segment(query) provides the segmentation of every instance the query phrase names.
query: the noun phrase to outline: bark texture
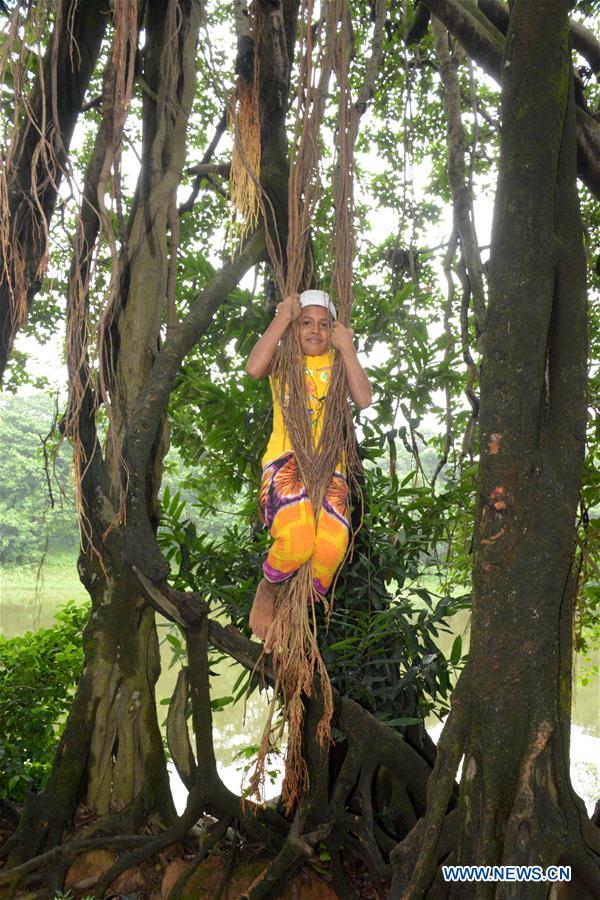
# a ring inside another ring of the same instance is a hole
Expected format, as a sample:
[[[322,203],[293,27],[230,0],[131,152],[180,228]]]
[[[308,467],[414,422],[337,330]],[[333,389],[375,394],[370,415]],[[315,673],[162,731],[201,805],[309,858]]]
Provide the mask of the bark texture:
[[[505,48],[506,38],[501,29],[505,26],[507,9],[497,10],[504,5],[488,2],[479,4],[474,0],[423,0],[423,5],[443,22],[447,29],[458,39],[472,59],[497,81],[502,83],[504,54],[511,51]],[[577,168],[580,176],[588,188],[596,197],[600,197],[600,122],[585,109],[578,106],[576,121],[577,147]],[[584,35],[575,27],[574,39],[580,47],[583,54],[595,60],[599,49],[587,31]]]
[[[261,229],[197,296],[187,316],[179,323],[172,305],[177,248],[176,193],[185,161],[187,125],[196,86],[196,46],[201,13],[199,0],[149,0],[143,7],[145,34],[142,68],[144,95],[142,167],[129,219],[121,231],[121,245],[117,250],[110,212],[103,206],[106,186],[118,169],[120,134],[126,113],[123,75],[133,60],[123,49],[136,27],[136,7],[122,6],[121,29],[114,41],[124,53],[118,69],[110,52],[103,87],[103,118],[88,168],[72,267],[68,304],[68,338],[71,392],[64,429],[75,448],[80,496],[83,550],[79,562],[80,576],[92,599],[92,616],[85,635],[85,668],[46,789],[29,803],[17,833],[7,848],[12,868],[63,841],[79,805],[95,813],[92,830],[130,832],[148,823],[184,834],[210,804],[245,821],[239,800],[218,781],[212,791],[206,755],[211,729],[203,727],[198,763],[202,765],[201,784],[195,784],[186,817],[176,822],[153,692],[160,670],[154,612],[142,595],[134,568],[163,583],[169,568],[156,543],[161,463],[168,444],[165,422],[170,391],[183,360],[206,331],[218,306],[265,251]],[[90,331],[87,320],[90,257],[101,228],[112,251],[113,275],[100,324],[100,378],[91,377],[86,343]],[[201,672],[192,679],[192,658],[202,660],[202,644],[198,655],[190,651],[191,694],[202,683],[195,718],[210,717],[210,699]],[[106,408],[110,428],[103,447],[99,441],[95,421],[100,404]],[[280,96],[277,106],[281,121],[285,117],[286,103]],[[168,327],[164,341],[160,334],[165,319]],[[197,621],[191,633],[197,637]]]
[[[576,514],[583,461],[586,415],[586,288],[583,240],[576,187],[576,121],[569,46],[568,3],[554,0],[536,3],[517,0],[512,7],[503,62],[501,160],[493,227],[488,310],[483,338],[480,456],[474,555],[472,640],[468,664],[457,686],[429,788],[429,802],[417,864],[407,878],[407,847],[397,849],[393,897],[438,896],[437,867],[448,851],[441,842],[451,777],[464,753],[455,848],[446,862],[487,865],[525,864],[573,866],[575,897],[598,897],[600,835],[571,789],[569,774],[570,691],[575,581],[572,570]],[[449,896],[547,897],[544,883],[480,885],[462,883],[444,888]]]

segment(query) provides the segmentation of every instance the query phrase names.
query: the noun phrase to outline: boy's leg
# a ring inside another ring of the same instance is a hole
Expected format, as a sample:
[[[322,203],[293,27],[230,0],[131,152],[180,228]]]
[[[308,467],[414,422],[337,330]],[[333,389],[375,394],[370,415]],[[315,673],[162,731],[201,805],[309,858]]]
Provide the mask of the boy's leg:
[[[250,625],[255,634],[265,641],[265,652],[269,652],[271,631],[269,630],[274,618],[278,587],[293,576],[303,563],[310,559],[313,553],[315,541],[315,525],[312,507],[305,488],[299,478],[295,456],[288,454],[267,467],[263,475],[259,499],[261,515],[274,540],[263,566],[264,577],[257,588],[250,619]]]
[[[249,619],[249,624],[252,631],[256,636],[265,642],[265,653],[271,653],[271,644],[270,640],[275,613],[276,601],[279,587],[262,578],[258,585]]]
[[[263,572],[265,579],[273,584],[279,584],[287,580],[312,556],[315,540],[315,526],[313,510],[305,487],[300,478],[294,453],[288,453],[267,467],[263,475],[259,500],[262,517],[274,540],[263,566]]]
[[[333,581],[335,574],[345,557],[349,541],[350,527],[349,490],[345,477],[335,472],[327,490],[316,528],[315,547],[312,559],[313,579],[315,589],[321,596],[325,596]]]

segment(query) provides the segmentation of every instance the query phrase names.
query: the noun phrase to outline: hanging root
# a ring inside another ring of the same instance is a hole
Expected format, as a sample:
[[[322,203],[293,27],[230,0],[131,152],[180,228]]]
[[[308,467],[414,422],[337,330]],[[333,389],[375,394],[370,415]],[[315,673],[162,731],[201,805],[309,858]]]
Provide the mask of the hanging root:
[[[378,69],[386,11],[385,0],[377,0],[372,54],[367,66],[367,77],[355,101],[350,91],[351,21],[347,0],[326,5],[314,22],[315,0],[301,0],[298,19],[300,42],[294,148],[291,155],[288,185],[288,229],[285,264],[276,227],[266,229],[266,244],[280,294],[287,296],[314,285],[313,258],[309,242],[311,224],[321,193],[319,144],[331,74],[334,70],[339,87],[337,174],[334,178],[336,220],[332,290],[336,299],[340,322],[349,324],[352,303],[353,223],[354,206],[352,183],[354,168],[354,148],[360,116],[366,107]],[[298,328],[296,323],[286,331],[274,359],[271,373],[280,399],[285,428],[289,436],[302,481],[307,490],[317,520],[334,471],[343,468],[353,496],[361,498],[360,466],[344,367],[339,354],[335,357],[325,405],[321,436],[316,448],[306,402],[305,362],[298,339]],[[285,589],[279,601],[274,638],[274,668],[284,707],[283,723],[289,726],[283,798],[288,813],[308,790],[308,770],[302,754],[302,736],[305,699],[312,695],[315,675],[320,678],[324,711],[317,728],[317,739],[323,748],[329,744],[333,706],[330,681],[316,642],[315,595],[308,562]],[[272,742],[272,706],[250,787],[257,794],[264,779],[265,759]],[[241,149],[241,96],[239,123],[236,127],[236,148]],[[257,195],[266,224],[269,220],[264,206],[268,198]]]
[[[279,731],[288,723],[288,741],[282,797],[288,814],[309,789],[307,765],[302,752],[302,742],[305,702],[312,694],[315,675],[320,678],[323,701],[323,712],[317,727],[317,739],[322,747],[328,747],[333,706],[329,677],[318,648],[315,604],[319,599],[314,591],[310,562],[304,565],[280,594],[273,638],[276,687],[283,699],[283,716]],[[309,285],[308,268],[310,223],[321,191],[318,152],[318,138],[331,69],[331,48],[318,29],[312,32],[313,1],[303,0],[299,16],[301,36],[299,91],[296,124],[297,143],[292,156],[288,192],[288,216],[287,269],[285,273],[271,234],[267,234],[267,246],[282,297]],[[285,426],[289,434],[302,481],[306,487],[317,519],[332,475],[342,461],[352,487],[358,487],[357,475],[360,471],[344,369],[340,358],[336,358],[327,396],[321,439],[316,448],[306,405],[305,365],[295,325],[287,331],[274,361],[273,375],[277,383]],[[256,768],[250,784],[250,791],[259,795],[264,778],[266,756],[272,743],[273,705],[262,739]],[[349,275],[338,298],[340,320],[348,324],[352,299]],[[328,34],[335,34],[338,15],[344,17],[346,8],[342,3],[343,10],[331,11]],[[351,232],[351,202],[337,212],[346,218],[345,237]],[[340,65],[348,67],[349,59]],[[351,248],[352,240],[344,240]]]
[[[44,0],[24,9],[17,3],[12,11],[4,9],[9,21],[3,31],[2,48],[0,52],[0,81],[6,90],[12,89],[12,102],[6,102],[6,111],[12,108],[12,116],[3,114],[0,132],[0,286],[6,284],[6,298],[10,311],[11,326],[3,337],[10,350],[16,332],[26,319],[29,305],[28,294],[33,282],[41,282],[48,264],[48,219],[43,197],[49,187],[55,188],[60,163],[58,157],[60,145],[58,122],[46,123],[47,109],[36,106],[29,48],[37,47],[37,79],[50,75],[40,49],[43,45],[42,35],[50,26],[52,4]],[[26,174],[23,164],[23,152],[30,152],[31,164]],[[32,243],[38,255],[35,271],[30,260]],[[31,139],[34,134],[32,151],[25,151],[25,142]],[[61,13],[57,10],[55,31],[58,35]],[[26,21],[28,40],[21,38]]]
[[[261,132],[260,127],[258,54],[254,52],[253,70],[249,79],[240,73],[229,111],[229,122],[234,131],[234,140],[230,171],[230,195],[232,204],[239,217],[238,222],[232,221],[232,232],[236,232],[240,242],[258,226],[261,200],[260,195]],[[252,24],[254,45],[256,45],[256,17]]]
[[[321,747],[328,746],[330,738],[330,724],[333,711],[332,691],[326,668],[318,648],[315,603],[320,599],[314,590],[310,563],[305,563],[294,578],[289,581],[281,591],[275,622],[273,640],[273,661],[276,678],[276,689],[267,723],[264,730],[255,771],[250,782],[250,794],[260,796],[264,781],[266,756],[272,744],[272,720],[278,690],[283,699],[283,716],[277,731],[279,737],[286,722],[288,726],[288,739],[282,797],[287,813],[291,811],[308,789],[308,770],[302,751],[302,737],[306,698],[312,697],[315,674],[319,677],[323,699],[323,712],[317,727],[317,738]]]

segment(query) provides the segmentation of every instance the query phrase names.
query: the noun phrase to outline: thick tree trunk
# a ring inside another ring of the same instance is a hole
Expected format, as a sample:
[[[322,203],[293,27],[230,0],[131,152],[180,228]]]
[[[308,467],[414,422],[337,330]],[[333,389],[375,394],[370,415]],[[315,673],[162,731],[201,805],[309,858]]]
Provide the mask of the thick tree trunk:
[[[126,448],[132,419],[160,348],[160,331],[167,305],[167,286],[171,261],[166,239],[170,228],[169,211],[173,206],[185,159],[187,125],[195,89],[195,52],[201,9],[195,0],[180,4],[147,3],[144,77],[154,96],[145,96],[142,168],[128,235],[128,246],[121,256],[122,272],[111,325],[114,342],[106,359],[112,411],[105,451],[110,488],[109,497],[116,512],[101,554],[108,550],[104,570],[99,572],[92,545],[81,561],[91,587],[94,574],[101,587],[95,589],[94,618],[95,641],[90,644],[85,666],[94,669],[95,702],[85,803],[98,814],[129,809],[133,827],[154,816],[163,824],[169,824],[175,816],[153,692],[160,668],[154,613],[146,607],[131,569],[131,548],[145,542],[148,531],[154,540],[162,461],[168,441],[163,414],[159,419],[144,462],[129,457]],[[101,533],[104,522],[93,530]]]
[[[489,311],[486,323],[481,383],[481,440],[474,557],[472,635],[469,662],[459,682],[432,779],[422,848],[409,887],[400,875],[403,853],[398,851],[393,897],[419,897],[427,895],[441,855],[437,843],[446,808],[449,779],[464,752],[456,847],[449,863],[490,865],[572,865],[575,897],[597,896],[600,879],[600,832],[588,822],[583,804],[574,794],[569,781],[570,689],[572,658],[572,618],[576,587],[573,570],[574,532],[584,452],[586,409],[586,284],[582,234],[576,188],[576,132],[566,2],[516,0],[512,8],[504,62],[501,159],[492,240]],[[533,882],[510,885],[462,883],[447,886],[448,896],[547,897],[548,885]]]
[[[112,252],[116,275],[103,323],[102,365],[103,399],[110,417],[106,446],[101,449],[94,426],[97,402],[88,374],[84,344],[70,348],[76,361],[70,372],[80,398],[71,399],[68,433],[81,453],[82,532],[85,550],[79,560],[80,575],[92,599],[92,617],[85,636],[85,668],[47,786],[28,806],[12,846],[11,867],[63,841],[78,804],[96,816],[90,828],[123,832],[137,829],[146,822],[169,826],[175,816],[155,704],[154,687],[160,670],[153,610],[141,595],[134,569],[157,583],[165,583],[169,568],[156,543],[157,505],[162,460],[167,444],[165,418],[170,391],[182,362],[209,325],[213,314],[247,270],[265,254],[264,237],[259,230],[198,296],[192,310],[180,324],[173,314],[171,274],[177,249],[173,235],[176,193],[185,161],[186,129],[195,89],[195,49],[201,8],[197,0],[165,4],[160,0],[146,3],[144,66],[145,93],[142,168],[127,231],[127,240],[119,258]],[[271,10],[262,39],[287,41],[283,62],[275,53],[276,81],[263,80],[281,146],[293,38],[280,7]],[[85,196],[92,213],[71,279],[86,285],[90,248],[96,236],[97,217],[91,204],[102,194],[110,171],[101,152],[93,154]],[[266,155],[269,167],[265,177],[272,195],[279,189],[278,172],[286,171],[286,156],[278,161],[272,147]],[[82,342],[85,319],[75,305],[88,303],[71,290],[70,311]],[[220,807],[239,818],[239,800],[219,787]],[[206,790],[195,791],[187,828],[202,814]],[[121,110],[108,108],[110,75],[105,80],[105,112],[115,117]],[[168,318],[167,336],[161,348],[161,327]],[[105,131],[115,136],[110,121]]]
[[[95,405],[91,386],[85,375],[85,363],[71,368],[71,415],[78,421],[70,436],[75,436],[82,506],[82,544],[78,570],[92,599],[92,618],[86,633],[85,669],[65,732],[77,734],[76,743],[64,738],[52,774],[38,804],[27,813],[27,830],[13,855],[13,863],[58,842],[70,822],[77,804],[85,804],[97,817],[115,816],[118,829],[134,830],[149,819],[166,826],[175,818],[153,690],[161,668],[153,612],[144,602],[131,569],[132,551],[154,543],[161,464],[166,447],[163,412],[157,419],[144,461],[127,458],[126,446],[131,420],[159,350],[161,325],[165,314],[169,265],[167,212],[175,197],[185,158],[186,129],[195,89],[195,50],[200,18],[199,2],[164,4],[155,0],[147,4],[144,76],[154,96],[145,98],[143,163],[133,211],[127,251],[112,260],[117,272],[109,299],[102,376],[107,389],[103,397],[109,416],[108,436],[103,454],[94,427]],[[113,117],[97,187],[99,199],[110,171],[121,110],[116,105],[107,113]],[[50,827],[45,826],[41,810],[51,809],[58,800],[62,815],[52,815]],[[84,400],[79,404],[72,398],[79,373]],[[87,267],[86,251],[75,263]],[[78,313],[72,292],[69,312]],[[168,566],[162,558],[162,578],[167,576]],[[86,272],[79,271],[80,280],[86,283]],[[72,348],[79,359],[82,348]]]
[[[580,810],[569,785],[569,756],[572,655],[572,619],[576,586],[573,571],[574,531],[584,453],[586,410],[586,281],[582,231],[576,189],[576,131],[568,35],[567,2],[515,3],[508,36],[504,78],[502,150],[490,270],[490,307],[482,371],[481,444],[473,582],[473,639],[467,673],[471,724],[465,755],[461,803],[461,837],[457,855],[462,861],[553,864],[572,861],[572,851],[578,842]],[[529,703],[513,703],[516,689]],[[531,896],[544,894],[539,888],[530,888]]]

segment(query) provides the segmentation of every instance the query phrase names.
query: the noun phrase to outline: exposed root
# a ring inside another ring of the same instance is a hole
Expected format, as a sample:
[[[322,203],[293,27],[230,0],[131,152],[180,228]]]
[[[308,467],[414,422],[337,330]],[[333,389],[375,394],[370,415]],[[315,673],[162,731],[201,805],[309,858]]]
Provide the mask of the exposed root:
[[[440,737],[435,765],[427,786],[427,810],[424,818],[420,820],[409,835],[392,854],[392,862],[395,868],[394,889],[390,896],[396,900],[411,900],[422,897],[431,883],[437,869],[437,857],[441,831],[455,784],[457,770],[464,751],[464,743],[469,723],[469,707],[461,702],[466,690],[465,673],[463,673],[462,688],[460,681],[452,700],[452,708]],[[419,851],[408,885],[401,876],[408,851],[412,857],[413,833],[419,836]]]
[[[241,895],[241,900],[259,900],[263,898],[280,896],[283,888],[303,866],[309,854],[305,853],[302,849],[286,844],[276,859],[252,884],[245,894]]]
[[[199,849],[190,866],[187,871],[182,874],[171,890],[169,896],[169,900],[180,900],[184,889],[193,874],[214,848],[223,838],[232,821],[231,819],[224,819],[213,826],[202,841]]]
[[[118,835],[116,836],[106,836],[83,840],[75,840],[59,845],[44,853],[37,856],[18,866],[0,871],[0,885],[10,885],[15,889],[23,878],[33,872],[37,872],[46,866],[59,860],[71,862],[78,854],[84,851],[94,849],[127,849],[146,845],[153,839],[149,835]]]
[[[408,894],[406,893],[424,837],[426,828],[425,819],[421,818],[407,837],[402,841],[390,855],[393,865],[393,876],[388,900],[403,900]],[[437,863],[444,860],[455,846],[458,822],[458,811],[455,809],[448,813],[442,821],[436,850],[437,859],[432,871],[432,880],[438,867]]]

